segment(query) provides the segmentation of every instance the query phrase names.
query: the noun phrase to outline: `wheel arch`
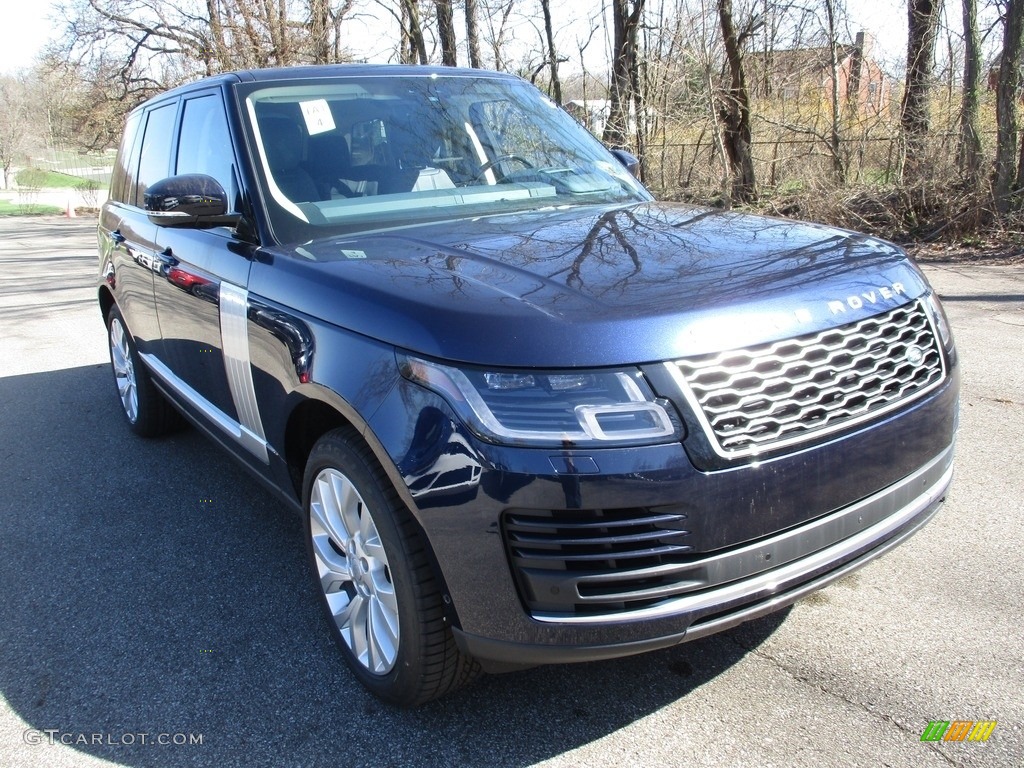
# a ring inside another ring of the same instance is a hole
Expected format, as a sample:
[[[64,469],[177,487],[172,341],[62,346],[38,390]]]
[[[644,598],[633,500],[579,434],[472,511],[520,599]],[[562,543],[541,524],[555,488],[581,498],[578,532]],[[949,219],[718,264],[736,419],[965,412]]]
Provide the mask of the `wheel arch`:
[[[112,293],[108,287],[104,286],[100,286],[98,290],[98,300],[102,316],[105,324],[108,318],[110,310],[116,302]]]
[[[301,501],[303,493],[302,482],[306,463],[314,445],[327,432],[339,428],[349,428],[353,434],[353,438],[366,445],[377,462],[378,468],[389,480],[413,516],[417,518],[418,508],[398,468],[383,444],[377,438],[358,412],[334,391],[321,387],[310,385],[299,390],[301,399],[290,412],[284,430],[284,456],[297,496]]]
[[[316,396],[308,395],[292,409],[285,426],[284,439],[284,457],[301,509],[305,506],[303,482],[307,461],[317,441],[331,430],[347,429],[352,439],[367,447],[379,470],[393,487],[408,510],[424,543],[429,563],[445,599],[445,608],[449,621],[455,626],[461,626],[444,575],[429,539],[419,517],[419,510],[400,472],[383,445],[356,412],[335,393],[329,390],[316,392]]]

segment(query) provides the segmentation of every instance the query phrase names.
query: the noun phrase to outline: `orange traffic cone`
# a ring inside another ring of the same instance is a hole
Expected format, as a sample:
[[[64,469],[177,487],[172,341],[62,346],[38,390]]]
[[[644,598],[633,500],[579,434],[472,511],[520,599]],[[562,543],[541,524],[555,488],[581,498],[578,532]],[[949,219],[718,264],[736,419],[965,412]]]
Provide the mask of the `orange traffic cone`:
[[[69,200],[67,204],[65,216],[68,218],[76,218],[76,213],[74,208]]]

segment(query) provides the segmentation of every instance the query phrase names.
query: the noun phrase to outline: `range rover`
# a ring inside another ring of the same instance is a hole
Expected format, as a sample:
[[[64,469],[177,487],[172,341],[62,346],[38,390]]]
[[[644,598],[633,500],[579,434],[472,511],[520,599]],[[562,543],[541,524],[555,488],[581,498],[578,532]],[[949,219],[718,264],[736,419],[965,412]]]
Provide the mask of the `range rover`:
[[[303,519],[312,582],[341,652],[357,679],[385,701],[409,707],[448,693],[485,671],[618,657],[696,639],[779,609],[862,566],[908,538],[936,513],[951,481],[959,385],[957,356],[944,312],[924,277],[900,248],[872,237],[817,225],[656,201],[631,173],[636,158],[604,147],[533,86],[505,74],[449,68],[350,65],[235,72],[201,80],[149,100],[128,116],[109,195],[100,215],[98,301],[107,329],[116,390],[130,430],[157,437],[186,419],[215,440]]]

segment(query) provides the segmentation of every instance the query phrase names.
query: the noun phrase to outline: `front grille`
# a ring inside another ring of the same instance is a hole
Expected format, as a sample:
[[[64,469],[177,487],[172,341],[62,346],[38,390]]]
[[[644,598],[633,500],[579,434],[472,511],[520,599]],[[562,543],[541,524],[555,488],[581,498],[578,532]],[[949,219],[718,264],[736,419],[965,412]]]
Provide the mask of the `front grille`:
[[[532,612],[587,613],[606,613],[644,607],[667,597],[701,587],[703,583],[680,579],[677,571],[693,548],[684,542],[689,533],[685,526],[686,515],[678,511],[636,508],[600,510],[509,510],[503,516],[503,533],[511,564],[526,607]]]
[[[717,454],[727,458],[738,458],[809,441],[873,418],[921,396],[940,384],[945,376],[945,362],[925,308],[919,300],[886,313],[817,333],[752,347],[679,360],[675,363],[682,377],[684,390]]]

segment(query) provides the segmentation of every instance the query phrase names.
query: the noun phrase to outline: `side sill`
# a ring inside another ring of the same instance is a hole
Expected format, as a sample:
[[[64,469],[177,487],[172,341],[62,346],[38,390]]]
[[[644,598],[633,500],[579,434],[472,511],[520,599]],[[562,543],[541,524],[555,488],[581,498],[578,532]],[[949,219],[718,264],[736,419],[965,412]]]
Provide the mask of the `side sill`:
[[[197,391],[174,373],[162,362],[152,354],[140,353],[142,360],[162,384],[174,392],[178,397],[187,402],[226,435],[259,459],[265,464],[269,463],[268,443],[261,437],[229,417],[205,398]]]

